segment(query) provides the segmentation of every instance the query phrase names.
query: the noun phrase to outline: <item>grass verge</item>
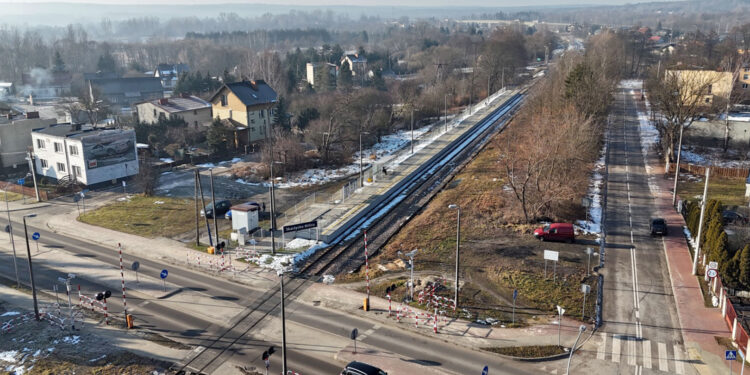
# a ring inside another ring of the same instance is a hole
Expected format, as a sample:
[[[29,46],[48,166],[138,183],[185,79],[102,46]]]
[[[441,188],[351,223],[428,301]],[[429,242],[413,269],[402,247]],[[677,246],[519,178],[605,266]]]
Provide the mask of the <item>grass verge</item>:
[[[7,192],[0,190],[0,196],[2,200],[13,201],[21,200],[23,197],[22,195],[17,193],[11,192]]]
[[[125,200],[117,201],[81,215],[78,220],[85,223],[140,236],[152,238],[163,236],[168,237],[187,232],[194,228],[195,223],[194,204],[193,200],[164,197],[148,197],[135,195]]]
[[[710,199],[719,199],[725,206],[738,205],[743,206],[746,204],[744,196],[745,194],[745,181],[742,179],[736,179],[712,177],[709,182],[708,195]],[[682,199],[697,200],[696,196],[702,196],[705,183],[703,180],[699,181],[688,181],[680,180],[678,186],[678,193]]]
[[[525,358],[538,358],[547,357],[555,355],[567,353],[563,347],[555,345],[544,345],[542,346],[525,346],[503,347],[490,347],[480,348],[483,350],[499,354],[516,357]]]

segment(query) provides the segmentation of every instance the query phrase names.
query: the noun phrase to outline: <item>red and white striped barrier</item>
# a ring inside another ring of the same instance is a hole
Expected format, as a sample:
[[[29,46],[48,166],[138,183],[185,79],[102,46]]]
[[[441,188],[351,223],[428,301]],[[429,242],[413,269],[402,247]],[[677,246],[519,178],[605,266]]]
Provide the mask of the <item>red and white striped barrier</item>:
[[[127,319],[127,314],[128,316],[127,310],[126,295],[125,284],[123,267],[122,252],[122,247],[120,243],[118,243],[118,248],[120,260],[121,280],[122,291],[123,303],[123,308],[126,321]],[[106,309],[106,304],[105,306],[105,311]]]
[[[392,316],[391,299],[390,291],[387,295],[389,306],[388,305],[388,310],[389,314],[388,315],[389,317]]]
[[[101,301],[99,301],[94,298],[89,297],[82,294],[80,289],[80,285],[78,285],[79,303],[81,307],[87,307],[94,311],[99,312],[104,314],[106,324],[109,325],[109,322],[107,306],[107,302],[106,298]]]
[[[367,231],[365,228],[364,233],[364,242],[365,264],[365,268],[366,284],[367,300],[369,304],[370,293],[370,289],[369,268],[368,252],[367,245]]]
[[[0,333],[5,333],[9,332],[15,328],[34,319],[34,312],[29,313],[21,314],[7,321],[0,323]]]

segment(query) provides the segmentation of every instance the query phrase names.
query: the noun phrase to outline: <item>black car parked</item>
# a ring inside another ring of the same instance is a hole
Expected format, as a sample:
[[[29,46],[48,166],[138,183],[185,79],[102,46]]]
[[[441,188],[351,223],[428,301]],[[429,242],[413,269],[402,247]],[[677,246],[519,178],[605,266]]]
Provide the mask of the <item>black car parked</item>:
[[[342,370],[341,375],[387,375],[387,373],[374,366],[362,362],[352,361]]]
[[[726,210],[722,214],[723,221],[725,225],[729,224],[744,225],[748,225],[748,218],[738,212],[734,211]]]
[[[217,218],[223,217],[229,210],[231,206],[231,202],[228,200],[222,200],[217,202],[216,203],[216,210]],[[212,201],[200,212],[201,216],[205,216],[208,218],[213,218],[214,212],[214,205]]]
[[[663,236],[668,234],[668,229],[667,224],[665,219],[661,218],[652,218],[650,224],[650,233],[653,237],[653,235],[663,235]]]

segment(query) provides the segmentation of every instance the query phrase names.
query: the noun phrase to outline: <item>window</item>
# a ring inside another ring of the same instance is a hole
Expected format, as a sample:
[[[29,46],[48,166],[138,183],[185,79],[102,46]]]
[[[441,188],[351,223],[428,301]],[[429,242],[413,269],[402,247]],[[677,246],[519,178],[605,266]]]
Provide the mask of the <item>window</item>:
[[[263,118],[264,116],[264,110],[260,110],[259,113],[260,113],[260,117]]]
[[[69,145],[70,155],[79,155],[77,146],[73,145]]]
[[[194,121],[194,126],[197,130],[198,126],[198,121]]]
[[[222,95],[221,98],[221,106],[227,106],[227,97],[226,95]]]
[[[48,164],[47,160],[43,159],[39,159],[40,161],[41,168],[46,169],[49,167]]]
[[[73,165],[72,168],[73,174],[78,177],[78,176],[82,176],[82,172],[80,167],[75,165]]]
[[[64,172],[66,171],[65,164],[61,163],[57,163],[57,170],[60,172]]]
[[[748,80],[750,78],[750,74],[744,74],[743,77],[744,80]]]
[[[743,83],[742,86],[743,89],[747,89],[748,88],[748,84],[747,83]]]
[[[196,111],[195,109],[193,112],[194,115],[197,115],[198,113],[197,109]]]
[[[45,149],[45,143],[43,139],[37,139],[37,148],[41,149]]]
[[[255,124],[255,121],[256,120],[252,119],[250,120],[251,124]]]
[[[62,143],[56,142],[54,142],[54,151],[58,153],[62,153],[63,152],[63,148]]]
[[[712,94],[712,84],[709,84],[707,87],[707,92],[708,94]]]
[[[156,118],[157,114],[157,110],[155,109],[153,109],[153,114]]]
[[[711,98],[710,97],[706,97],[705,99],[705,103],[709,103],[711,102]]]

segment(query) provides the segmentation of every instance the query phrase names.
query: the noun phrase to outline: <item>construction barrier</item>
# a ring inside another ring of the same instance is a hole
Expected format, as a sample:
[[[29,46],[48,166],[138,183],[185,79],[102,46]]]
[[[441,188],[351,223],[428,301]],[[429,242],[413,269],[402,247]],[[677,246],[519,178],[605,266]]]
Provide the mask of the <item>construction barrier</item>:
[[[80,285],[78,285],[79,303],[80,308],[88,308],[92,311],[97,312],[104,314],[105,318],[105,323],[109,326],[109,320],[107,306],[107,302],[106,298],[101,301],[95,299],[84,295],[81,292]]]

